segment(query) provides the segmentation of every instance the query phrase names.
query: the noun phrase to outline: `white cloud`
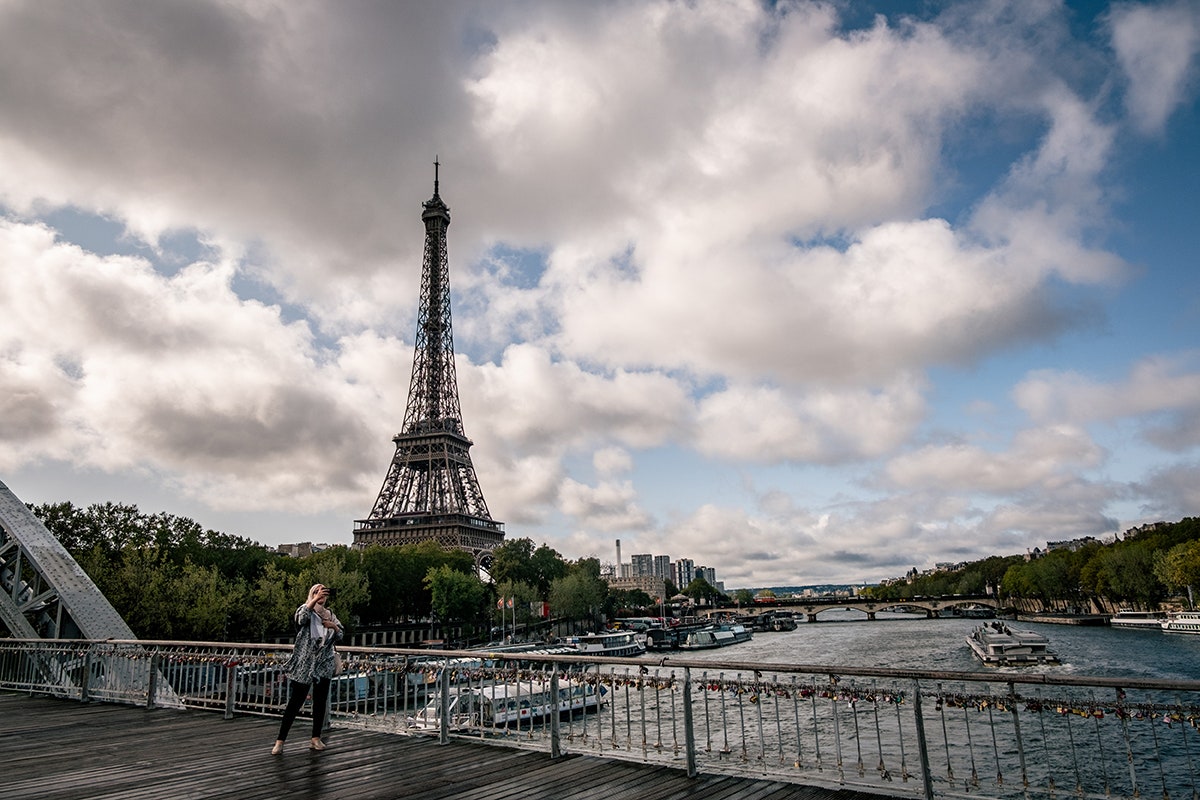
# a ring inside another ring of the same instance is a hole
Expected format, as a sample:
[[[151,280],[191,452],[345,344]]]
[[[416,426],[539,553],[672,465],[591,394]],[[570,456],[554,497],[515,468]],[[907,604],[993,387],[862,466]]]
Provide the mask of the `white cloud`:
[[[924,406],[918,381],[907,379],[898,381],[883,392],[859,391],[815,391],[807,394],[789,393],[774,388],[737,386],[713,394],[701,401],[697,421],[696,448],[705,455],[763,463],[791,460],[824,463],[870,458],[889,452],[905,440],[922,417]]]
[[[1176,358],[1150,357],[1135,364],[1125,380],[1105,384],[1072,372],[1041,371],[1031,375],[1014,389],[1014,399],[1033,419],[1042,422],[1064,421],[1081,425],[1132,418],[1139,422],[1148,441],[1165,450],[1180,452],[1200,446],[1200,372],[1195,370],[1196,353]]]
[[[932,445],[896,457],[888,463],[885,473],[889,481],[896,486],[919,489],[939,488],[948,492],[1007,494],[1037,488],[1052,489],[1067,481],[1080,470],[1093,468],[1102,462],[1104,454],[1083,430],[1062,425],[1021,431],[1006,452],[992,452],[980,447],[966,444]]]
[[[1195,58],[1200,46],[1200,10],[1194,2],[1182,1],[1147,5],[1127,3],[1115,4],[1110,14],[1112,44],[1129,85],[1124,97],[1130,120],[1135,129],[1146,134],[1160,133],[1170,116],[1187,99],[1185,94],[1195,76]]]
[[[228,264],[193,264],[169,278],[157,274],[142,260],[119,257],[100,258],[56,241],[45,227],[0,221],[0,262],[22,266],[0,271],[0,351],[5,382],[15,391],[5,401],[11,414],[46,434],[25,440],[6,460],[10,469],[35,456],[111,471],[150,468],[168,475],[188,493],[208,498],[214,506],[319,508],[344,502],[361,490],[361,475],[354,463],[368,438],[358,391],[332,366],[319,365],[309,328],[303,323],[283,324],[278,309],[238,299],[229,288],[232,272]],[[324,477],[316,487],[309,476],[316,470]]]
[[[568,478],[561,485],[559,495],[559,509],[568,516],[585,521],[589,528],[602,531],[641,530],[651,523],[650,517],[636,504],[636,493],[630,481],[603,481],[595,486],[588,486]]]

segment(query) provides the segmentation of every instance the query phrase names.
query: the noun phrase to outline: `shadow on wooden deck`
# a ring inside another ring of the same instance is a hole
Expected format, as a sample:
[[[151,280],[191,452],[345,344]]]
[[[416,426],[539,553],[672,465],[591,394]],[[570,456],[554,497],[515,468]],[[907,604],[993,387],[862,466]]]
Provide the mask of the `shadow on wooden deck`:
[[[323,800],[327,798],[436,800],[685,800],[692,797],[714,800],[880,800],[880,795],[737,777],[702,775],[690,780],[683,770],[587,756],[552,759],[546,754],[454,740],[442,747],[434,739],[334,728],[327,736],[328,750],[317,754],[308,749],[308,720],[298,720],[282,756],[269,754],[279,725],[276,718],[241,716],[227,721],[217,712],[160,710],[0,693],[0,785],[3,796],[28,800],[156,800],[160,798],[210,798]]]

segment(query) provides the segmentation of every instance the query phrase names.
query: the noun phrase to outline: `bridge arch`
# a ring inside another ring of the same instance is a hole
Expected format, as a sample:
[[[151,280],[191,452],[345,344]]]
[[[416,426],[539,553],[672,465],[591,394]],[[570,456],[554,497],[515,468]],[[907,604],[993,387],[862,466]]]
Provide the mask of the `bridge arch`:
[[[875,619],[878,612],[896,610],[901,608],[921,610],[925,612],[927,618],[941,617],[945,612],[955,608],[985,606],[994,610],[1000,608],[1000,602],[993,597],[987,596],[960,596],[927,597],[899,600],[838,599],[799,601],[795,605],[805,611],[807,622],[817,622],[821,612],[844,609],[861,611],[871,620]]]

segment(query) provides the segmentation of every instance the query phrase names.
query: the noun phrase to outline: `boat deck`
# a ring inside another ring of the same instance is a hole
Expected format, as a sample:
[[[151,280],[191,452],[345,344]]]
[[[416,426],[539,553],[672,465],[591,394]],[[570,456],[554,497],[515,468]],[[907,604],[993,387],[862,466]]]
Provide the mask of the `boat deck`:
[[[326,739],[329,749],[320,753],[309,751],[306,719],[298,720],[283,755],[269,755],[279,722],[276,718],[241,715],[226,721],[220,713],[143,708],[0,693],[0,750],[4,755],[4,795],[33,800],[152,800],[159,798],[228,798],[240,800],[273,800],[284,797],[324,800],[328,798],[438,800],[689,800],[879,800],[880,795],[740,777],[701,775],[691,780],[683,770],[587,756],[552,758],[547,754],[460,740],[440,746],[436,739],[345,729],[331,730]]]

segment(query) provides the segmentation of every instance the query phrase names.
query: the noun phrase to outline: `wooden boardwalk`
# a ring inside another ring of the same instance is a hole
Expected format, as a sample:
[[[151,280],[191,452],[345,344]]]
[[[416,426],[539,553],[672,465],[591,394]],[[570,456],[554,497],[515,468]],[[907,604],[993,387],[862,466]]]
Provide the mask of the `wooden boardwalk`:
[[[0,795],[25,800],[157,800],[161,798],[233,798],[240,800],[324,800],[328,798],[434,800],[684,800],[881,800],[879,795],[728,776],[702,775],[690,780],[683,770],[580,755],[553,759],[547,754],[459,741],[440,746],[435,739],[344,729],[332,729],[326,739],[329,749],[320,753],[309,751],[306,720],[299,720],[282,756],[269,755],[279,722],[274,718],[240,716],[228,721],[218,712],[159,710],[0,693]]]

